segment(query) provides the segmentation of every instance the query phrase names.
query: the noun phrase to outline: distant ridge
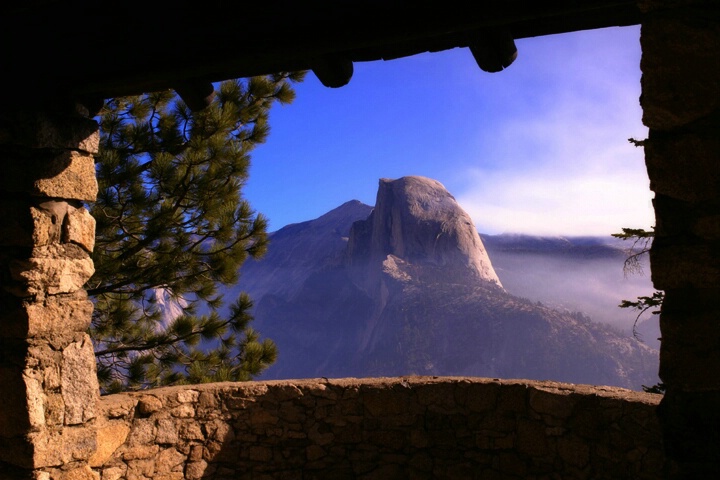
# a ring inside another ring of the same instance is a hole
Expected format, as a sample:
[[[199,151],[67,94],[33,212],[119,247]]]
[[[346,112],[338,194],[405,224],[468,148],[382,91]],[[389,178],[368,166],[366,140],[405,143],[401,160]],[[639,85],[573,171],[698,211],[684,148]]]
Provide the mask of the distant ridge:
[[[618,331],[594,322],[581,312],[558,309],[507,292],[487,254],[505,240],[504,248],[512,245],[512,241],[495,237],[480,237],[471,220],[439,182],[421,177],[405,177],[396,180],[380,179],[376,208],[352,200],[314,220],[290,225],[271,234],[269,251],[264,259],[245,263],[236,291],[247,291],[255,301],[255,329],[278,343],[279,359],[262,378],[283,378],[406,375],[410,374],[455,375],[558,380],[576,383],[605,384],[637,389],[657,382],[657,351]],[[561,239],[548,241],[547,248],[562,249],[567,244]]]

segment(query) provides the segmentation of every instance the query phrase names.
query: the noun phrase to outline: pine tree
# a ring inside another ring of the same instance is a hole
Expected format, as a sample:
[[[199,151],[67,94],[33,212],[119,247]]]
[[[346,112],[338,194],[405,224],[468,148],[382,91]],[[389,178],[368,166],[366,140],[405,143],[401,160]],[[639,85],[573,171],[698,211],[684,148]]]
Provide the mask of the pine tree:
[[[249,257],[258,258],[267,248],[266,219],[252,209],[241,193],[248,176],[250,151],[267,139],[269,111],[275,101],[285,105],[294,99],[293,82],[302,81],[303,73],[292,73],[221,82],[212,104],[200,112],[192,112],[172,90],[107,100],[99,115],[101,143],[96,163],[99,186],[98,199],[89,207],[97,222],[94,259],[96,272],[86,286],[95,306],[90,334],[94,341],[100,384],[105,393],[170,384],[250,380],[274,362],[278,352],[270,339],[262,340],[250,326],[252,301],[243,294],[227,308],[217,287],[237,283],[239,266]],[[176,318],[168,318],[168,301],[180,311]]]
[[[649,253],[652,242],[655,236],[654,229],[650,231],[642,229],[626,228],[622,228],[622,232],[613,234],[611,236],[618,238],[631,241],[631,246],[627,251],[627,256],[623,266],[625,275],[636,273],[642,274],[643,270],[640,260],[643,256]],[[636,317],[633,326],[633,334],[636,339],[639,338],[637,330],[637,325],[642,315],[648,311],[654,315],[661,313],[660,309],[664,300],[664,292],[656,290],[649,296],[638,296],[636,300],[621,300],[619,307],[634,310],[639,312]],[[665,386],[662,382],[651,386],[642,386],[644,392],[662,394],[665,392]]]
[[[642,257],[649,253],[652,241],[655,235],[654,230],[650,231],[642,229],[626,228],[622,228],[622,233],[618,233],[612,234],[613,237],[631,241],[631,246],[626,250],[627,256],[624,262],[623,269],[625,275],[634,274],[643,274],[643,270],[641,262]],[[652,314],[660,314],[659,310],[664,299],[664,292],[660,291],[655,291],[649,296],[638,296],[636,301],[626,300],[622,300],[618,307],[623,308],[628,308],[639,312],[633,325],[633,333],[637,337],[636,327],[639,320],[643,314],[649,311]]]

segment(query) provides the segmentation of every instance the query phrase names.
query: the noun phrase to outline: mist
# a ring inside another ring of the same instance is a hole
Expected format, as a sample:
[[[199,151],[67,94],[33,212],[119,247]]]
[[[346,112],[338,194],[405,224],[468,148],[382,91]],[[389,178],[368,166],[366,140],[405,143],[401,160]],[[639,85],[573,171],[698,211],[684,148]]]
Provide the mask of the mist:
[[[520,236],[510,245],[505,235],[494,236],[482,235],[483,240],[494,268],[504,287],[511,294],[539,302],[556,309],[584,313],[594,321],[607,324],[627,335],[633,335],[633,327],[639,312],[617,306],[624,300],[634,300],[639,296],[650,295],[654,290],[650,277],[649,263],[646,256],[641,259],[642,272],[626,273],[623,268],[626,255],[620,245],[603,244],[599,237],[589,241],[575,241],[562,238]],[[659,328],[657,316],[645,312],[636,326],[636,336],[650,347],[659,348]]]

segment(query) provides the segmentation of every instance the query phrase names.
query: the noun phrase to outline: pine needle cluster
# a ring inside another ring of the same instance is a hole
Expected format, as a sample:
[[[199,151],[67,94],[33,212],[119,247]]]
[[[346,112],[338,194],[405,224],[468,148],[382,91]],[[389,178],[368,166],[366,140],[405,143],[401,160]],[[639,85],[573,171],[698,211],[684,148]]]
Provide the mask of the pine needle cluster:
[[[649,230],[630,228],[622,228],[622,232],[613,234],[611,236],[624,240],[629,240],[631,243],[631,247],[627,249],[627,256],[625,260],[623,268],[625,275],[632,274],[642,274],[643,270],[640,261],[643,256],[649,253],[655,234],[654,228]],[[637,327],[639,321],[643,314],[649,312],[653,315],[660,314],[664,298],[664,292],[656,290],[649,296],[638,296],[636,300],[629,300],[623,299],[618,306],[621,308],[625,308],[637,311],[638,313],[633,324],[633,335],[636,339],[640,339]],[[664,394],[666,388],[662,382],[652,386],[647,386],[643,385],[643,390],[650,393]]]
[[[90,332],[94,342],[101,387],[104,393],[173,384],[250,380],[274,362],[278,351],[272,340],[261,338],[250,326],[252,301],[243,294],[228,307],[218,288],[237,283],[239,268],[248,257],[259,258],[267,249],[266,217],[254,211],[241,194],[248,177],[251,150],[266,140],[269,132],[269,110],[274,103],[287,104],[295,98],[292,83],[302,81],[303,73],[285,73],[220,83],[211,106],[193,113],[172,90],[107,100],[99,116],[101,143],[96,162],[99,190],[97,201],[89,207],[97,222],[95,250],[93,256],[96,272],[85,287],[96,305]]]

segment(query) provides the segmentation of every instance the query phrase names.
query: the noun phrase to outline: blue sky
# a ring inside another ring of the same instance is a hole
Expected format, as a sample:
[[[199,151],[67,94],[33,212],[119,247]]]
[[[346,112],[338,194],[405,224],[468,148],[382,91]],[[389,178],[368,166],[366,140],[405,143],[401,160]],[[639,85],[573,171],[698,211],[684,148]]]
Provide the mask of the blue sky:
[[[647,228],[654,226],[651,197],[642,151],[628,142],[628,138],[646,138],[647,130],[641,123],[639,27],[622,27],[518,40],[518,58],[507,70],[493,74],[480,71],[468,49],[456,49],[383,62],[355,63],[355,72],[349,84],[337,90],[324,87],[311,73],[296,88],[297,98],[291,105],[273,108],[270,119],[271,131],[267,143],[253,151],[250,178],[243,192],[254,208],[269,218],[271,232],[291,223],[313,219],[353,198],[373,206],[379,179],[421,174],[441,182],[471,216],[481,233],[523,233],[549,235],[609,235],[624,227]]]

